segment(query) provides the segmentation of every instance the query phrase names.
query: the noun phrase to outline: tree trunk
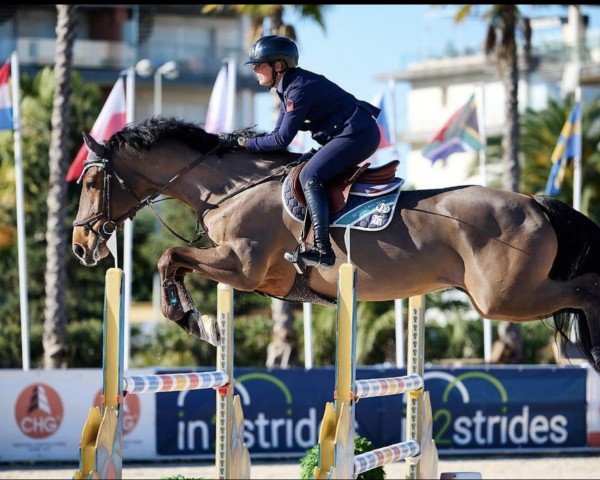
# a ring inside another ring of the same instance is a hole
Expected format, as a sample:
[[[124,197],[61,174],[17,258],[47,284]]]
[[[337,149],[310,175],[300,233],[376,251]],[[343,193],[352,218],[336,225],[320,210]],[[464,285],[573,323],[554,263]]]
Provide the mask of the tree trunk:
[[[294,316],[293,311],[294,303],[277,299],[273,299],[271,306],[273,324],[272,339],[267,350],[266,368],[272,368],[277,367],[282,368],[286,368],[297,364],[297,353],[296,344],[293,326]]]
[[[520,173],[519,158],[520,144],[520,133],[518,103],[518,92],[519,74],[515,32],[517,16],[513,5],[504,7],[502,38],[498,58],[499,70],[505,92],[505,127],[502,140],[503,152],[503,188],[513,192],[519,192]],[[519,323],[506,322],[498,328],[499,339],[494,348],[492,362],[497,363],[521,363],[523,359],[521,327]]]
[[[64,295],[66,283],[66,261],[68,249],[68,239],[66,225],[67,195],[67,186],[65,178],[68,169],[67,142],[69,127],[72,55],[75,32],[76,6],[68,5],[57,5],[56,49],[55,64],[55,86],[51,119],[52,129],[49,156],[49,173],[48,214],[46,236],[47,245],[46,254],[45,291],[46,295],[43,343],[44,353],[44,368],[66,368],[66,304]]]
[[[518,104],[518,87],[519,75],[517,61],[516,50],[513,57],[502,61],[502,80],[504,87],[506,96],[505,101],[505,119],[506,119],[502,142],[504,154],[503,159],[503,188],[515,192],[519,191],[520,172],[519,159],[519,140],[520,134]]]
[[[271,341],[268,347],[266,364],[267,368],[279,367],[280,368],[287,368],[291,365],[296,365],[297,354],[295,333],[293,328],[294,312],[294,303],[275,299],[273,299],[271,306],[273,324]],[[273,89],[272,94],[273,104],[274,124],[277,119],[279,114],[281,100]]]

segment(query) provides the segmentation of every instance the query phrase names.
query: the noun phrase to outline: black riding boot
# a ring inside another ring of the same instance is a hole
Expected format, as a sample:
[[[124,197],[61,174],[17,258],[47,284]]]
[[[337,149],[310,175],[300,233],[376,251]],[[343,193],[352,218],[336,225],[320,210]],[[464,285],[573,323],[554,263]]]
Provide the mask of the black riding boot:
[[[330,243],[329,232],[329,210],[328,199],[324,188],[316,178],[308,180],[304,188],[304,192],[313,227],[314,237],[314,248],[298,254],[298,258],[302,260],[306,266],[315,266],[321,268],[332,268],[335,262],[335,254]]]

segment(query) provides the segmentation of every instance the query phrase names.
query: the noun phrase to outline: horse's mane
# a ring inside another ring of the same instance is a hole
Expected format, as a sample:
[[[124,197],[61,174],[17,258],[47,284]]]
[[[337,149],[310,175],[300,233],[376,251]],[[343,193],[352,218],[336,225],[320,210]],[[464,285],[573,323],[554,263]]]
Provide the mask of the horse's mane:
[[[111,150],[128,146],[137,150],[145,149],[150,150],[160,142],[171,140],[183,142],[191,148],[204,154],[209,152],[219,145],[219,136],[206,131],[197,124],[173,117],[155,116],[137,123],[128,124],[120,131],[115,133],[106,141],[105,146]],[[289,152],[272,151],[260,152],[260,154],[253,164],[247,164],[251,171],[249,174],[250,178],[254,175],[255,165],[263,169],[268,169],[284,165],[295,159],[299,155]],[[258,134],[251,128],[236,130],[233,134],[243,134],[247,136],[254,136]],[[217,151],[217,155],[221,157],[223,153],[232,150],[221,146]]]
[[[190,147],[205,154],[218,145],[219,141],[217,135],[209,133],[196,124],[172,117],[155,116],[138,123],[132,123],[127,125],[120,131],[112,135],[105,145],[111,149],[125,146],[129,146],[138,150],[143,149],[150,149],[160,142],[167,140],[176,140],[184,142]]]

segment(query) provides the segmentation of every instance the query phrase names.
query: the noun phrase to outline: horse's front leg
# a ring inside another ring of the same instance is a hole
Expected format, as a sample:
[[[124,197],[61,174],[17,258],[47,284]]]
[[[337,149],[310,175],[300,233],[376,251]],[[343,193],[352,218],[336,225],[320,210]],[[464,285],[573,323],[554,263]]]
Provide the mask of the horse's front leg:
[[[188,247],[176,247],[168,249],[161,257],[158,263],[158,268],[161,280],[162,290],[161,302],[163,315],[176,323],[187,332],[200,338],[216,346],[220,345],[222,340],[216,319],[208,315],[203,315],[196,309],[195,305],[184,284],[184,278],[188,273],[197,272],[215,281],[225,283],[239,289],[247,290],[252,288],[257,279],[251,278],[249,274],[242,269],[240,257],[231,247],[223,245],[214,248],[206,249],[200,249]],[[254,273],[260,275],[261,268],[253,269]]]

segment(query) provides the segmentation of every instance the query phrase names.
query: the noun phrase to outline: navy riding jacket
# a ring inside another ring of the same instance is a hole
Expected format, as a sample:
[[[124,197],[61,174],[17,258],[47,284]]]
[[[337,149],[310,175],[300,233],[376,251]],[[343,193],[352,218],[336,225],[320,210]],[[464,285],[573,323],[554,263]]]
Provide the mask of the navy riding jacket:
[[[299,130],[311,132],[314,140],[323,146],[334,137],[358,132],[373,123],[381,110],[367,102],[359,100],[325,77],[297,67],[287,71],[282,79],[283,94],[278,92],[282,101],[278,120],[273,131],[266,135],[247,139],[246,148],[250,151],[283,150],[290,144]]]

